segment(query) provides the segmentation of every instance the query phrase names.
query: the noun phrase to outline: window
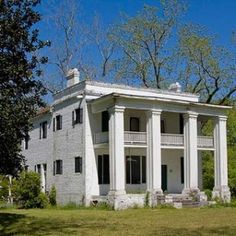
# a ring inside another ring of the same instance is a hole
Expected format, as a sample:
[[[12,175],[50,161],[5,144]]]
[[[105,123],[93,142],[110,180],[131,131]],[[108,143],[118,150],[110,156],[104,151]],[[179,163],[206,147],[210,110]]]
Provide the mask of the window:
[[[109,184],[110,182],[109,164],[109,155],[99,155],[98,158],[98,180],[99,184]]]
[[[57,115],[54,119],[53,117],[53,131],[60,130],[62,129],[62,116],[61,115]]]
[[[43,121],[45,122],[40,123],[40,131],[39,138],[42,139],[40,138],[46,139],[47,137],[47,121]]]
[[[139,132],[140,131],[139,124],[139,118],[135,117],[130,117],[130,131]]]
[[[180,172],[181,176],[181,184],[185,183],[184,182],[184,158],[182,157],[180,157],[180,168],[181,174]]]
[[[183,114],[180,114],[179,117],[179,130],[180,134],[183,134],[184,128],[184,121]]]
[[[27,150],[29,146],[29,142],[30,138],[28,134],[26,134],[25,139],[24,145],[24,149]]]
[[[75,157],[75,173],[82,173],[82,157]]]
[[[102,132],[106,132],[109,131],[109,115],[108,111],[103,111],[102,114]]]
[[[57,161],[54,161],[53,168],[53,172],[54,176],[56,174],[62,174],[63,162],[62,160],[56,160]]]
[[[161,133],[165,133],[165,121],[163,120],[161,120]]]
[[[83,123],[83,110],[82,108],[78,108],[79,109],[75,109],[73,112],[72,110],[72,124],[74,127],[74,125],[79,123]]]
[[[129,184],[137,184],[146,183],[146,157],[144,156],[126,156],[126,183]]]

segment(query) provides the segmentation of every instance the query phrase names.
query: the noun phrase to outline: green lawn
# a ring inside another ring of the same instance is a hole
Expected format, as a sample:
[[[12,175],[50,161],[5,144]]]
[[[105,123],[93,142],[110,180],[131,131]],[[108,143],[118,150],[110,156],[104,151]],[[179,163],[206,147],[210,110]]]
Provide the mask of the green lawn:
[[[19,210],[13,209],[9,210],[0,210],[0,235],[93,235],[120,235],[160,235],[164,236],[169,235],[199,235],[203,236],[208,235],[236,235],[236,208],[207,208],[203,209],[133,209],[122,211],[110,211],[95,209],[62,210],[56,209],[51,209],[41,210],[37,209],[31,210]]]

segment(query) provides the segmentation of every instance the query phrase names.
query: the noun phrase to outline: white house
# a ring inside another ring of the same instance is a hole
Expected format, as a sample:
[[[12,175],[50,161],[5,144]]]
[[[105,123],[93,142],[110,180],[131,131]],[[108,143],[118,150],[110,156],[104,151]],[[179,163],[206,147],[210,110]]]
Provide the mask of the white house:
[[[33,120],[34,125],[30,135],[30,140],[25,143],[23,153],[26,157],[28,169],[41,173],[42,191],[49,191],[54,184],[57,190],[57,199],[59,203],[65,204],[72,201],[78,204],[84,203],[88,205],[93,201],[107,201],[117,209],[126,208],[135,204],[142,205],[148,200],[149,204],[154,205],[162,201],[172,201],[174,196],[186,197],[195,194],[200,201],[205,196],[202,192],[202,166],[201,151],[210,150],[213,154],[215,170],[213,195],[230,202],[230,192],[228,187],[227,166],[226,117],[225,113],[229,107],[200,103],[197,95],[181,92],[177,84],[166,91],[162,90],[138,88],[114,84],[109,84],[91,81],[79,81],[79,72],[73,68],[67,78],[67,88],[54,95],[54,100],[50,107],[40,112]],[[211,118],[214,122],[214,131],[210,137],[201,135],[201,123]]]

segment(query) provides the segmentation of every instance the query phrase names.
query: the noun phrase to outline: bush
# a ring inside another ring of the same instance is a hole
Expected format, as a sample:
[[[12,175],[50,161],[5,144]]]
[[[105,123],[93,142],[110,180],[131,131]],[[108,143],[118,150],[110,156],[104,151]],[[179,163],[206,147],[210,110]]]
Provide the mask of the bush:
[[[22,172],[20,175],[19,179],[14,181],[13,184],[13,191],[16,203],[21,207],[24,208],[42,208],[47,206],[48,202],[46,195],[42,193],[41,192],[40,178],[39,174],[29,171],[31,172]]]
[[[204,191],[207,197],[208,202],[209,201],[212,200],[212,191],[209,189],[205,189]]]
[[[49,201],[47,196],[42,192],[38,195],[37,200],[37,207],[40,208],[45,208],[49,205]]]
[[[56,198],[56,189],[54,185],[53,185],[49,194],[49,201],[52,206],[56,206],[57,205]]]
[[[8,195],[9,181],[7,177],[0,175],[0,187],[1,185],[0,190],[0,201],[5,201],[3,202],[7,201]]]

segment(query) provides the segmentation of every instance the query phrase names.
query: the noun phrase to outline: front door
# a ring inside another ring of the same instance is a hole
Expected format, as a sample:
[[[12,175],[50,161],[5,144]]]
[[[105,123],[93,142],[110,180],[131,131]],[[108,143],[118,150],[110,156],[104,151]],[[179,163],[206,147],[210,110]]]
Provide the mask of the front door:
[[[162,165],[161,171],[162,179],[162,188],[163,192],[167,190],[167,165]]]

